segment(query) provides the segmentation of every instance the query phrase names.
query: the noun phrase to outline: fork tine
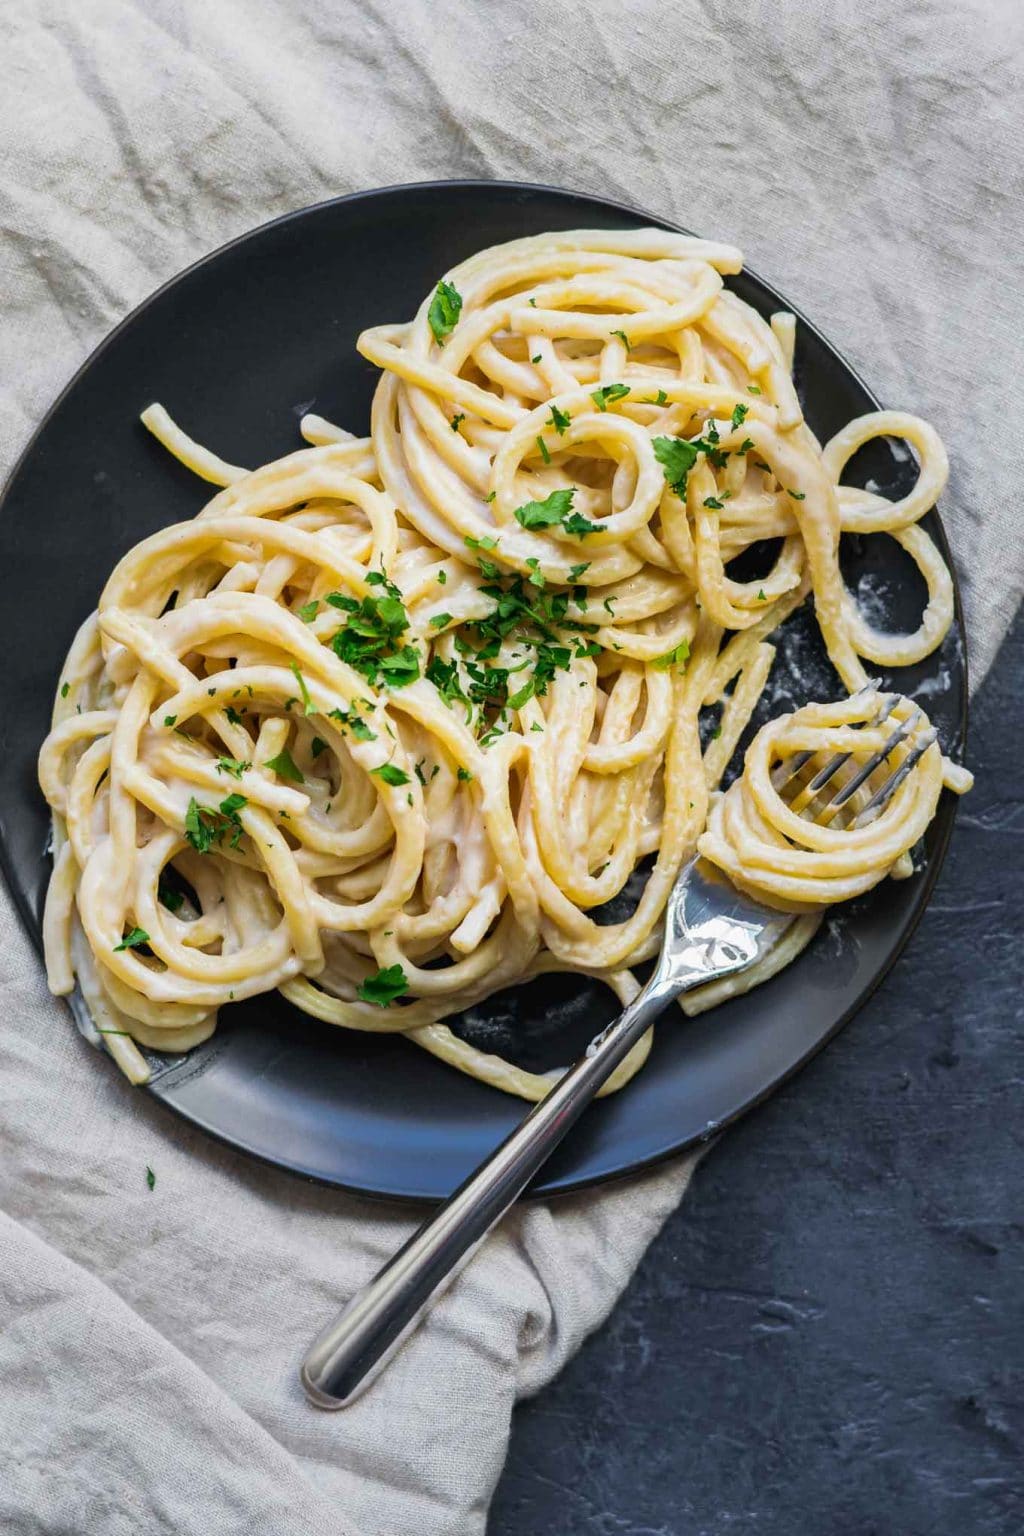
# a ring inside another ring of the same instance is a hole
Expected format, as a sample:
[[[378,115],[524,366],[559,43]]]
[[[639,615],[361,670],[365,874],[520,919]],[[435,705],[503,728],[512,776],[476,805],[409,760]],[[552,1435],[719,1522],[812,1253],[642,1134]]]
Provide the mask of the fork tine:
[[[834,775],[852,756],[852,752],[846,752],[837,755],[828,761],[809,782],[805,790],[812,796],[816,795],[830,780]],[[897,702],[897,695],[888,696],[888,701],[870,723],[872,727],[882,724],[892,712]]]
[[[815,754],[813,750],[807,750],[796,754],[774,769],[770,777],[772,785],[778,792],[798,773]],[[806,792],[816,793],[849,758],[850,753],[838,755],[829,761],[806,787]],[[871,722],[872,726],[883,723],[895,706],[899,695],[883,695],[883,709]],[[879,689],[881,685],[881,678],[870,678],[853,696]]]
[[[846,804],[855,792],[871,775],[912,732],[921,717],[921,709],[915,709],[897,728],[883,745],[840,789],[824,809],[830,816]]]
[[[874,817],[874,813],[880,811],[927,751],[938,740],[938,731],[932,726],[920,739],[917,745],[909,752],[904,760],[872,796],[852,823],[852,828],[858,828]]]

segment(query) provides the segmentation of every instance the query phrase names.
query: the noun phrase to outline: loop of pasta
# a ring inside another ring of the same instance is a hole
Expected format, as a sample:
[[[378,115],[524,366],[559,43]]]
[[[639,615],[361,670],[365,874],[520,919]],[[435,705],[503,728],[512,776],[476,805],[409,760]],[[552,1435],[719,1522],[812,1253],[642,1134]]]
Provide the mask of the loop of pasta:
[[[933,817],[943,782],[960,794],[971,786],[971,775],[944,759],[924,713],[908,699],[887,700],[872,688],[834,704],[814,703],[766,723],[748,748],[742,774],[724,794],[715,795],[697,851],[727,874],[734,884],[768,905],[800,913],[857,897],[890,874],[900,878],[912,872],[907,856]],[[870,763],[904,722],[907,732],[833,817],[824,814],[830,798],[857,769]],[[860,825],[857,819],[873,796],[906,762],[908,770],[888,801]],[[812,779],[839,754],[845,756],[841,774],[818,789],[818,798],[809,798]],[[925,748],[916,762],[908,760],[919,747]]]

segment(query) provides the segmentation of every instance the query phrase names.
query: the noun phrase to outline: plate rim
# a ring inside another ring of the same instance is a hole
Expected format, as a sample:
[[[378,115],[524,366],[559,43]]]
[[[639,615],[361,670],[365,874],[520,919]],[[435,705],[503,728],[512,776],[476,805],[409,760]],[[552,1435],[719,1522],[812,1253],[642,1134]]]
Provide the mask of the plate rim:
[[[143,297],[88,353],[53,399],[17,455],[0,491],[0,519],[6,515],[10,492],[57,412],[94,364],[140,316],[172,289],[231,251],[267,233],[326,210],[414,193],[460,189],[548,195],[578,203],[583,208],[612,211],[655,227],[698,238],[685,227],[638,206],[577,189],[545,183],[479,177],[473,178],[433,178],[371,187],[325,199],[285,212],[251,227],[190,262]],[[765,1102],[816,1057],[873,997],[905,950],[923,918],[944,865],[956,820],[959,800],[944,793],[936,817],[937,835],[915,906],[905,928],[877,970],[840,1016],[809,1050],[752,1097],[718,1121],[711,1132],[674,1141],[614,1169],[544,1182],[543,1169],[521,1199],[558,1199],[627,1180],[707,1144]],[[386,1190],[348,1178],[342,1181],[293,1163],[279,1161],[219,1129],[195,1113],[190,1113],[158,1089],[163,1077],[142,1086],[151,1102],[233,1151],[301,1180],[370,1200],[426,1208],[439,1203],[434,1195]],[[932,510],[938,526],[940,548],[952,579],[955,623],[961,638],[959,666],[963,679],[963,704],[955,727],[961,752],[967,747],[970,712],[970,641],[965,624],[960,579],[938,505]],[[885,407],[841,349],[772,283],[745,262],[741,271],[794,315],[857,384],[876,411]],[[42,930],[16,878],[6,839],[0,839],[0,874],[35,953],[42,958]]]

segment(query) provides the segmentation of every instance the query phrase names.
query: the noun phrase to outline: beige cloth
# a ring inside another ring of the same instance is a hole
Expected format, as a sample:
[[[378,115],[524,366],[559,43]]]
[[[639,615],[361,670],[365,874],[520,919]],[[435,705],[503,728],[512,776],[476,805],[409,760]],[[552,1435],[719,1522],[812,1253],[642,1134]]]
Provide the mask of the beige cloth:
[[[272,215],[358,187],[438,176],[526,178],[608,194],[742,246],[752,264],[805,308],[889,402],[928,415],[948,442],[954,467],[944,511],[967,587],[975,682],[987,667],[1021,593],[1022,542],[1011,520],[1023,471],[1019,381],[1024,372],[1017,265],[1024,240],[1020,7],[1017,0],[757,3],[627,0],[0,0],[3,158],[0,168],[1,283],[6,313],[0,362],[0,455],[5,468],[71,370],[126,311],[187,262]],[[683,1161],[623,1188],[514,1213],[374,1391],[341,1417],[306,1407],[294,1371],[310,1336],[408,1231],[408,1215],[312,1187],[225,1153],[128,1089],[77,1037],[63,1008],[46,997],[39,967],[4,897],[0,920],[3,1148],[0,1199],[0,1529],[93,1536],[357,1533],[479,1533],[503,1456],[514,1397],[540,1388],[606,1313],[690,1175]]]

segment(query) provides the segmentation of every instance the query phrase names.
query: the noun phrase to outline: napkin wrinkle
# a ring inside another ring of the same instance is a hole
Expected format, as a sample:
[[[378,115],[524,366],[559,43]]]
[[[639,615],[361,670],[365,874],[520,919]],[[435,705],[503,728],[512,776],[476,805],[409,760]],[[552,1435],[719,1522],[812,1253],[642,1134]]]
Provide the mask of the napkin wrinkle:
[[[964,584],[974,684],[982,678],[1021,596],[1024,556],[1013,509],[1024,474],[1024,429],[1015,382],[1024,368],[1015,258],[1024,240],[1024,9],[1014,0],[873,0],[839,9],[817,0],[755,6],[741,29],[731,0],[572,0],[473,6],[462,0],[176,0],[27,0],[5,7],[5,155],[0,170],[0,276],[8,321],[0,331],[0,470],[6,471],[58,390],[109,329],[175,271],[251,227],[305,204],[365,187],[437,177],[506,177],[569,186],[622,200],[744,248],[753,268],[808,311],[886,402],[925,414],[948,443],[953,471],[942,511]],[[406,1536],[481,1536],[517,1398],[541,1389],[607,1314],[687,1186],[695,1160],[679,1158],[625,1183],[512,1212],[370,1391],[339,1416],[310,1410],[296,1378],[308,1342],[414,1229],[415,1214],[302,1182],[217,1145],[129,1086],[80,1039],[54,999],[6,895],[0,893],[0,1135],[0,1529],[12,1536]]]

